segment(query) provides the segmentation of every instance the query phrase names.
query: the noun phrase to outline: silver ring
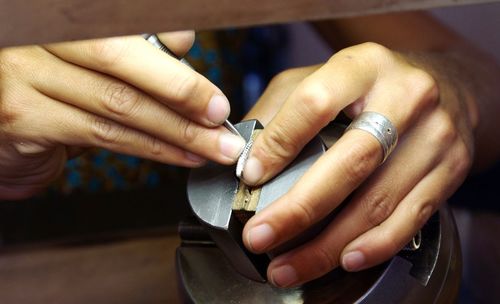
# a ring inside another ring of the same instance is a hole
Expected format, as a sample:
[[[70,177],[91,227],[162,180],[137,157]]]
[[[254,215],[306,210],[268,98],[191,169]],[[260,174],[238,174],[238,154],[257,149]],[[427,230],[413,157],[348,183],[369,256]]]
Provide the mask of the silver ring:
[[[382,147],[383,153],[383,158],[381,163],[384,163],[397,144],[398,138],[397,130],[388,118],[381,114],[380,113],[367,111],[368,112],[362,112],[359,116],[355,118],[347,128],[345,132],[346,132],[352,129],[358,129],[363,130],[369,133],[375,137],[379,142]]]

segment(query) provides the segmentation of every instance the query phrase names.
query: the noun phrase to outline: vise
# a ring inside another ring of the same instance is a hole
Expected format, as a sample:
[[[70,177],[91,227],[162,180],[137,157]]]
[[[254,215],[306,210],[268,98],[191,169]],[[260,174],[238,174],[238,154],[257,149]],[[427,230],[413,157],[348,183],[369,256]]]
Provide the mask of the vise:
[[[408,246],[386,263],[361,272],[349,273],[338,268],[318,279],[297,288],[281,289],[266,283],[266,269],[272,257],[298,245],[317,235],[325,225],[335,217],[337,211],[301,235],[273,252],[257,255],[247,250],[243,244],[241,235],[245,221],[287,192],[316,160],[341,136],[346,126],[341,123],[333,122],[308,144],[291,164],[276,177],[258,189],[251,189],[240,182],[235,173],[235,168],[211,163],[204,167],[192,170],[188,182],[188,197],[194,216],[180,223],[179,232],[182,242],[176,253],[176,266],[183,298],[189,303],[381,303],[453,303],[458,295],[461,273],[461,255],[457,231],[450,209],[445,205],[434,214]],[[248,143],[263,128],[257,120],[243,121],[235,126]]]

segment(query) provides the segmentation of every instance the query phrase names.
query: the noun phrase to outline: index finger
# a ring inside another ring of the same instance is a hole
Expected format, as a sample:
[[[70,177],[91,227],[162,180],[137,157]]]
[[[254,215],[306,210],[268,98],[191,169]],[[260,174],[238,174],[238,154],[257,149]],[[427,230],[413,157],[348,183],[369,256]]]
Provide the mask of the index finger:
[[[253,145],[251,153],[243,171],[243,180],[250,185],[260,184],[268,180],[291,162],[307,143],[345,107],[361,97],[366,93],[376,80],[378,74],[377,65],[370,58],[372,53],[368,45],[359,45],[340,52],[335,55],[323,66],[314,73],[306,78],[293,92],[276,115],[256,139]],[[357,54],[369,54],[361,57]]]
[[[230,109],[228,100],[220,90],[206,78],[167,54],[156,48],[140,36],[130,36],[95,40],[59,43],[45,46],[47,50],[59,58],[86,68],[116,77],[148,93],[182,115],[206,126],[212,127],[221,124],[228,117]]]

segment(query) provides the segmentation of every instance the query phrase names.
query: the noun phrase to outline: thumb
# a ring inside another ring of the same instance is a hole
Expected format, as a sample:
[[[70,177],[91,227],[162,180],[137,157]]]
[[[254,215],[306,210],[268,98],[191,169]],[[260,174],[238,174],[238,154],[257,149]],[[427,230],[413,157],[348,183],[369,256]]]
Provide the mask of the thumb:
[[[181,31],[162,33],[157,35],[160,40],[178,57],[183,57],[190,50],[194,43],[195,39],[195,32],[190,30]]]

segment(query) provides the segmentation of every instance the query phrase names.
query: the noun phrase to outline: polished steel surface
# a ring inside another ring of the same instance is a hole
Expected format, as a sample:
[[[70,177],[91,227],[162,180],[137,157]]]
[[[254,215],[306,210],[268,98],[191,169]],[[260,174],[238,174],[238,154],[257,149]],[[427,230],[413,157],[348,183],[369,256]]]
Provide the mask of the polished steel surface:
[[[232,204],[238,190],[239,180],[235,175],[235,170],[234,166],[225,166],[210,162],[206,166],[192,170],[190,174],[187,187],[188,199],[194,213],[202,222],[215,228],[228,230],[229,224],[232,212]],[[250,139],[254,130],[263,128],[257,120],[252,120],[239,123],[235,127],[247,143]]]

